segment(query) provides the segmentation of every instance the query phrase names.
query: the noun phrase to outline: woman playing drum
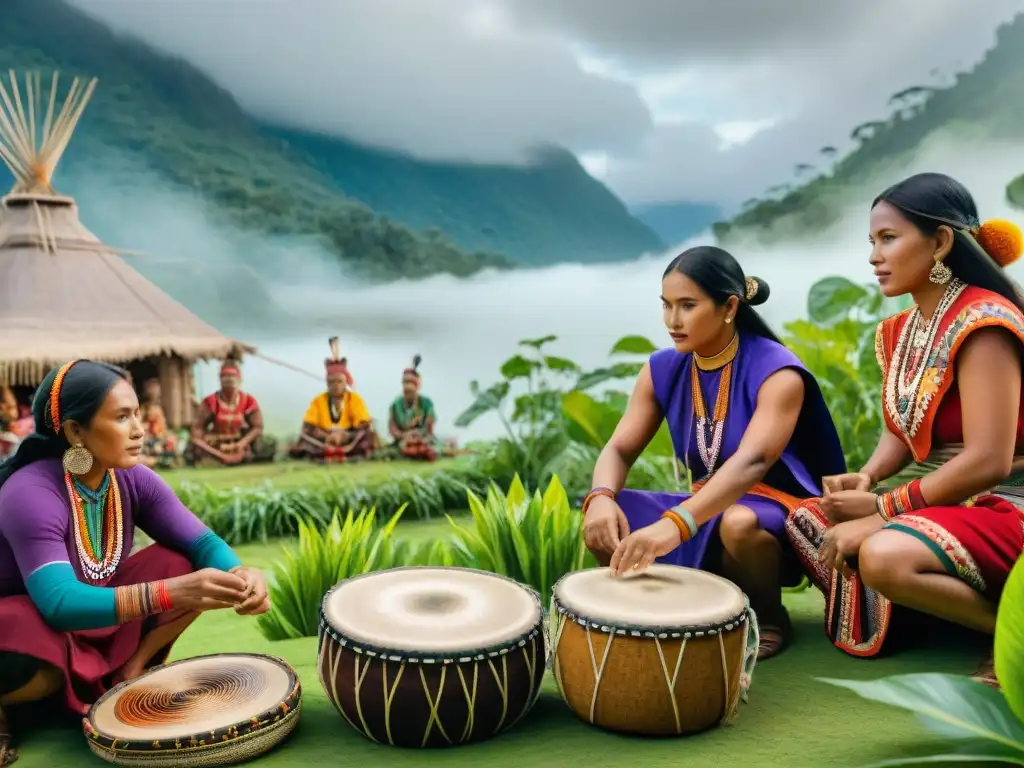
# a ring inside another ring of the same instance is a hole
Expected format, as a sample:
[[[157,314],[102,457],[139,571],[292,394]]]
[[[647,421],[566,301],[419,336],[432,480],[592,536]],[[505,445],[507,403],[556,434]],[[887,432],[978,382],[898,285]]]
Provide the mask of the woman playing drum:
[[[1024,337],[1024,301],[1002,268],[1021,255],[1021,231],[1007,222],[979,223],[975,202],[965,187],[947,176],[932,173],[913,176],[883,192],[873,203],[870,220],[871,262],[884,296],[911,295],[915,306],[881,322],[876,333],[876,354],[882,371],[884,428],[873,455],[859,472],[826,479],[824,499],[806,504],[792,514],[786,525],[798,553],[827,599],[827,632],[837,647],[855,656],[877,656],[891,632],[890,626],[924,614],[990,634],[994,632],[997,602],[1012,567],[1024,548],[1024,474],[1016,460],[1024,443],[1021,348]],[[872,491],[874,485],[903,471],[913,461],[915,480]],[[976,679],[997,686],[990,658],[979,668]]]
[[[14,762],[4,708],[59,695],[67,709],[80,715],[111,686],[166,660],[172,643],[203,610],[229,607],[249,616],[269,610],[266,583],[259,571],[243,566],[228,545],[191,514],[162,479],[138,461],[145,437],[138,400],[124,370],[105,364],[80,359],[47,374],[32,402],[35,430],[0,468],[0,765]],[[157,542],[130,556],[136,525]]]
[[[593,476],[594,487],[584,502],[584,536],[589,550],[618,575],[658,561],[717,572],[735,582],[749,597],[761,627],[760,659],[779,653],[791,638],[791,625],[781,600],[781,585],[794,584],[802,577],[785,535],[785,516],[805,498],[821,495],[821,477],[846,470],[836,429],[816,381],[794,354],[785,348],[751,306],[767,300],[768,286],[758,278],[747,278],[732,255],[716,247],[696,247],[681,253],[666,269],[661,286],[664,317],[675,347],[656,351],[640,374],[625,414],[598,459]],[[693,477],[692,495],[622,490],[629,470],[665,419],[677,454],[682,456]]]

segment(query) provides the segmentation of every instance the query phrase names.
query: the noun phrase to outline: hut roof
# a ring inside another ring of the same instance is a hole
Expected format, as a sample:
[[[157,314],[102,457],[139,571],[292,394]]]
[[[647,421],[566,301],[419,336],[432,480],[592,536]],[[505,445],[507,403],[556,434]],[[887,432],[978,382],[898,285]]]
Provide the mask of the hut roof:
[[[74,199],[58,195],[48,181],[96,82],[83,89],[76,78],[58,116],[53,116],[57,85],[55,72],[45,121],[35,119],[34,108],[42,103],[38,79],[26,78],[29,110],[23,108],[16,78],[11,72],[12,99],[0,81],[0,97],[9,108],[0,110],[0,156],[16,178],[12,192],[0,201],[0,380],[34,384],[50,367],[80,356],[118,363],[164,353],[197,360],[257,350],[228,337],[201,320],[130,266],[115,250],[102,244],[81,222]],[[42,137],[36,142],[36,125],[43,124]]]

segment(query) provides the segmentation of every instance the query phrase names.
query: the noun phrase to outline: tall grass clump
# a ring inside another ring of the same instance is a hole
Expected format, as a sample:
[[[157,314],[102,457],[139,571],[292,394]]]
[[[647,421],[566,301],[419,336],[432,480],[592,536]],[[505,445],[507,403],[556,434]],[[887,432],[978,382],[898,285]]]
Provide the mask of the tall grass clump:
[[[381,482],[362,484],[341,480],[329,480],[315,486],[304,488],[278,488],[270,480],[259,485],[219,488],[183,482],[175,491],[183,503],[229,544],[236,545],[297,535],[302,522],[320,527],[328,525],[337,509],[359,509],[371,506],[387,516],[402,508],[418,519],[436,518],[452,510],[464,508],[466,493],[470,491],[485,492],[490,480],[480,468],[466,467],[426,474],[420,473],[396,474]]]

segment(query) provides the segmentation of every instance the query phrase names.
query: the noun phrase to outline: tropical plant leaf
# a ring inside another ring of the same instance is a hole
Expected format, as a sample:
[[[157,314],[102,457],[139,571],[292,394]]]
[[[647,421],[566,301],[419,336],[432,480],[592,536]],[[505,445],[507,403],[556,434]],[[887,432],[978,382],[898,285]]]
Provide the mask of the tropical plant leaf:
[[[996,763],[1004,765],[1024,765],[1024,753],[996,742],[973,742],[955,750],[939,754],[916,756],[910,756],[872,763],[861,768],[896,768],[900,766],[935,764],[943,765],[952,764]]]
[[[510,386],[506,380],[495,384],[478,394],[473,403],[464,411],[456,417],[454,424],[458,427],[465,427],[471,425],[476,419],[485,414],[500,407],[505,398],[508,394]]]
[[[520,378],[527,378],[539,367],[539,363],[517,354],[511,357],[504,362],[500,369],[501,374],[505,379],[512,380]]]
[[[623,354],[640,355],[649,355],[659,350],[650,340],[645,337],[637,335],[627,335],[619,339],[612,348],[610,352],[611,355]]]
[[[847,312],[861,301],[867,299],[869,294],[865,288],[843,277],[834,276],[824,278],[813,284],[808,294],[807,303],[807,311],[811,320],[818,323],[829,323]]]
[[[570,373],[579,372],[580,366],[570,359],[554,356],[544,356],[544,364],[553,371]]]
[[[999,603],[995,636],[995,664],[996,672],[1009,707],[1019,720],[1024,721],[1024,557],[1017,561],[1004,587]]]
[[[557,335],[548,335],[533,339],[527,339],[518,341],[520,345],[530,347],[535,349],[539,349],[544,346],[557,340]]]
[[[984,738],[1024,752],[1024,724],[1017,720],[1001,693],[966,676],[934,673],[897,675],[870,681],[860,681],[818,678],[824,682],[851,690],[863,698],[913,711],[930,730],[950,738]]]

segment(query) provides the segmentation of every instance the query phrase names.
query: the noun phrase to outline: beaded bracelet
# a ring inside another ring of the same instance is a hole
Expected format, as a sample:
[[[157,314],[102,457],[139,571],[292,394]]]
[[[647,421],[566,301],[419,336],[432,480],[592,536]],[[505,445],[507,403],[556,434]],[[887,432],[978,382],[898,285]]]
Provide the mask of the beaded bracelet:
[[[698,528],[695,520],[690,512],[683,505],[679,505],[663,512],[662,517],[671,520],[679,530],[684,543],[696,536]]]
[[[927,503],[924,498],[920,489],[921,479],[919,478],[876,497],[876,512],[886,522],[899,515],[926,507]]]
[[[585,515],[589,506],[596,497],[604,496],[614,500],[617,494],[612,489],[605,487],[595,487],[588,493],[583,502],[581,512]]]
[[[120,586],[115,588],[115,614],[119,624],[126,623],[148,616],[169,611],[172,607],[171,599],[165,581]]]

